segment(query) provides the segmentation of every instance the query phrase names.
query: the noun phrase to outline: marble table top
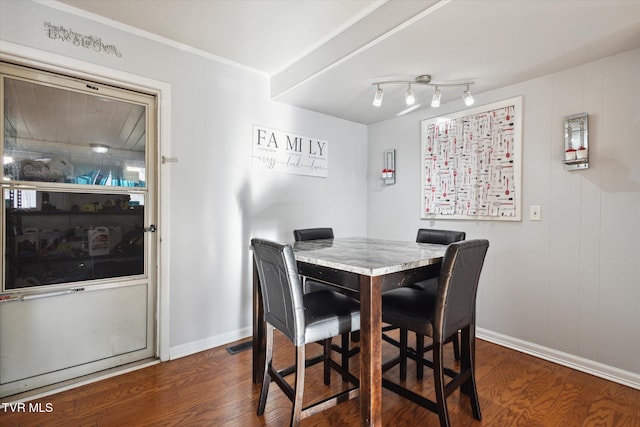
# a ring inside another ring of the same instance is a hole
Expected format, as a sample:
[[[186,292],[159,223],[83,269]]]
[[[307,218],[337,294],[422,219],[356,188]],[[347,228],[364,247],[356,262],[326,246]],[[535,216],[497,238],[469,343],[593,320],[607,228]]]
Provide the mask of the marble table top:
[[[300,262],[304,262],[369,276],[379,276],[406,270],[440,262],[448,246],[442,245],[357,237],[350,237],[348,238],[322,239],[296,242],[292,244],[296,260]]]

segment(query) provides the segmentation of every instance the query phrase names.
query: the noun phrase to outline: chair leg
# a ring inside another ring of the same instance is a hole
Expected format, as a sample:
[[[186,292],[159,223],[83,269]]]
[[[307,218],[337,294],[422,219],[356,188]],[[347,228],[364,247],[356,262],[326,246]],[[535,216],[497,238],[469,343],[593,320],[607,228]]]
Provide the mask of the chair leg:
[[[400,381],[406,381],[407,359],[408,329],[400,328],[400,337],[399,335],[400,341],[400,352],[399,356],[400,360]]]
[[[331,339],[325,339],[323,342],[323,355],[324,377],[324,385],[330,385],[330,379],[331,371],[330,367],[331,351]]]
[[[416,333],[416,377],[419,381],[423,379],[424,367],[422,361],[424,357],[424,335]]]
[[[265,364],[263,378],[257,413],[258,416],[263,415],[265,408],[269,387],[271,381],[271,377],[269,373],[272,361],[273,349],[273,332],[274,328],[270,324],[266,324],[266,333]]]
[[[461,360],[460,347],[459,338],[459,334],[460,333],[456,332],[452,339],[454,351],[454,354],[455,360],[459,361]]]
[[[475,419],[480,420],[482,419],[475,378],[475,325],[471,325],[461,330],[461,372],[468,370],[470,370],[471,374],[468,380],[461,385],[461,391],[469,396],[471,405],[472,413]]]
[[[434,341],[433,346],[434,379],[437,409],[440,421],[440,427],[450,427],[445,390],[444,366],[443,365],[443,343]]]
[[[295,427],[299,426],[301,419],[304,386],[305,368],[305,345],[297,346],[296,359],[295,384],[294,388],[293,405],[290,426]]]
[[[341,336],[341,359],[342,367],[345,372],[349,372],[349,358],[350,340],[349,333],[343,333]],[[346,374],[342,374],[343,381],[348,381],[348,378]]]

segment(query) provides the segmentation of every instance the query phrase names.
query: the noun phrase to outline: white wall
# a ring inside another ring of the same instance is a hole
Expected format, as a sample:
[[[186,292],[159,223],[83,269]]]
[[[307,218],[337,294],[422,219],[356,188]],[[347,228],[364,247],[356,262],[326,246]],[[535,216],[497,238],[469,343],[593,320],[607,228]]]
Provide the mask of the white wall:
[[[337,235],[362,235],[366,233],[366,199],[367,127],[270,101],[268,80],[264,75],[157,42],[37,3],[22,1],[0,0],[0,51],[4,42],[9,42],[165,82],[171,85],[171,132],[170,151],[161,154],[177,157],[179,162],[162,166],[171,168],[170,197],[171,238],[161,244],[169,246],[169,295],[171,356],[175,357],[247,336],[251,334],[251,256],[248,245],[252,235],[291,241],[294,227],[332,226]],[[256,171],[251,168],[252,126],[255,124],[328,141],[330,149],[328,179]],[[115,44],[122,53],[120,58],[47,38],[44,29],[45,20],[83,34],[100,36],[106,44]]]
[[[640,388],[640,263],[638,258],[640,195],[640,49],[544,77],[476,96],[476,106],[523,95],[523,218],[522,222],[420,220],[420,120],[464,109],[460,101],[369,126],[368,213],[368,234],[372,237],[415,239],[416,229],[423,227],[465,230],[468,238],[489,238],[490,246],[479,288],[477,321],[480,334],[515,347],[612,376],[618,376]],[[582,112],[589,113],[590,169],[581,171],[566,171],[563,164],[563,116]],[[384,149],[396,148],[397,185],[383,186],[379,179]],[[529,205],[542,206],[542,221],[529,221]]]
[[[0,51],[5,41],[170,83],[172,92],[170,150],[166,155],[178,157],[179,163],[171,165],[171,240],[162,243],[170,247],[170,343],[174,357],[227,342],[250,333],[251,298],[249,238],[255,235],[290,240],[292,228],[312,226],[334,226],[337,235],[362,235],[413,240],[418,227],[465,229],[469,238],[486,237],[492,241],[479,292],[478,325],[486,336],[546,356],[571,361],[640,384],[640,309],[640,264],[637,259],[640,230],[637,220],[640,209],[640,85],[640,51],[635,51],[527,82],[476,96],[477,106],[523,94],[524,104],[523,206],[525,219],[520,222],[420,221],[420,167],[419,120],[462,109],[460,102],[442,106],[434,115],[430,109],[367,127],[272,102],[266,77],[36,3],[24,1],[0,0]],[[252,124],[289,131],[330,142],[329,177],[325,179],[255,172],[250,166]],[[585,111],[590,114],[591,169],[578,172],[565,172],[562,163],[562,116]],[[78,33],[98,35],[124,52],[122,58],[91,51],[45,37],[44,21],[71,28]],[[383,188],[379,179],[383,149],[396,148],[397,184]],[[542,205],[542,222],[527,220],[528,205]]]

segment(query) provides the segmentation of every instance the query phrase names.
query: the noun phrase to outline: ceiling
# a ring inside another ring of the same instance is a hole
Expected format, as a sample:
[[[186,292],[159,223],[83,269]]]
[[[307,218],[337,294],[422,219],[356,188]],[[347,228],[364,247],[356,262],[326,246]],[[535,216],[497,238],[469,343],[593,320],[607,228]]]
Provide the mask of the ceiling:
[[[365,124],[369,124],[392,118],[405,109],[404,96],[405,86],[386,86],[382,107],[372,107],[374,91],[373,82],[392,79],[410,80],[421,74],[430,74],[435,83],[474,81],[471,91],[474,95],[555,72],[618,53],[640,47],[640,0],[391,0],[387,1],[333,0],[60,0],[49,5],[162,41],[176,44],[262,73],[270,78],[272,98],[277,101]],[[418,109],[428,108],[434,87],[414,87]],[[460,95],[464,88],[442,88],[442,103],[457,102],[464,108]]]

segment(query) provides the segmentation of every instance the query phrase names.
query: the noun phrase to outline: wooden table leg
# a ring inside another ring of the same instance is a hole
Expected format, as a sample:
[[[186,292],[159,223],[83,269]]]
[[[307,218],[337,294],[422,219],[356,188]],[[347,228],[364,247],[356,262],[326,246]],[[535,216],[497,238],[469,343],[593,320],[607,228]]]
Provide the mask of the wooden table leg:
[[[360,360],[361,367],[360,390],[360,400],[361,422],[362,426],[382,426],[381,412],[382,404],[382,344],[381,277],[375,277],[361,276],[360,281],[360,305],[361,309]]]
[[[253,264],[253,323],[253,338],[252,342],[253,362],[252,378],[254,383],[258,384],[262,382],[264,371],[264,363],[266,342],[265,339],[265,330],[264,317],[261,297],[259,279],[256,264],[254,259]]]

